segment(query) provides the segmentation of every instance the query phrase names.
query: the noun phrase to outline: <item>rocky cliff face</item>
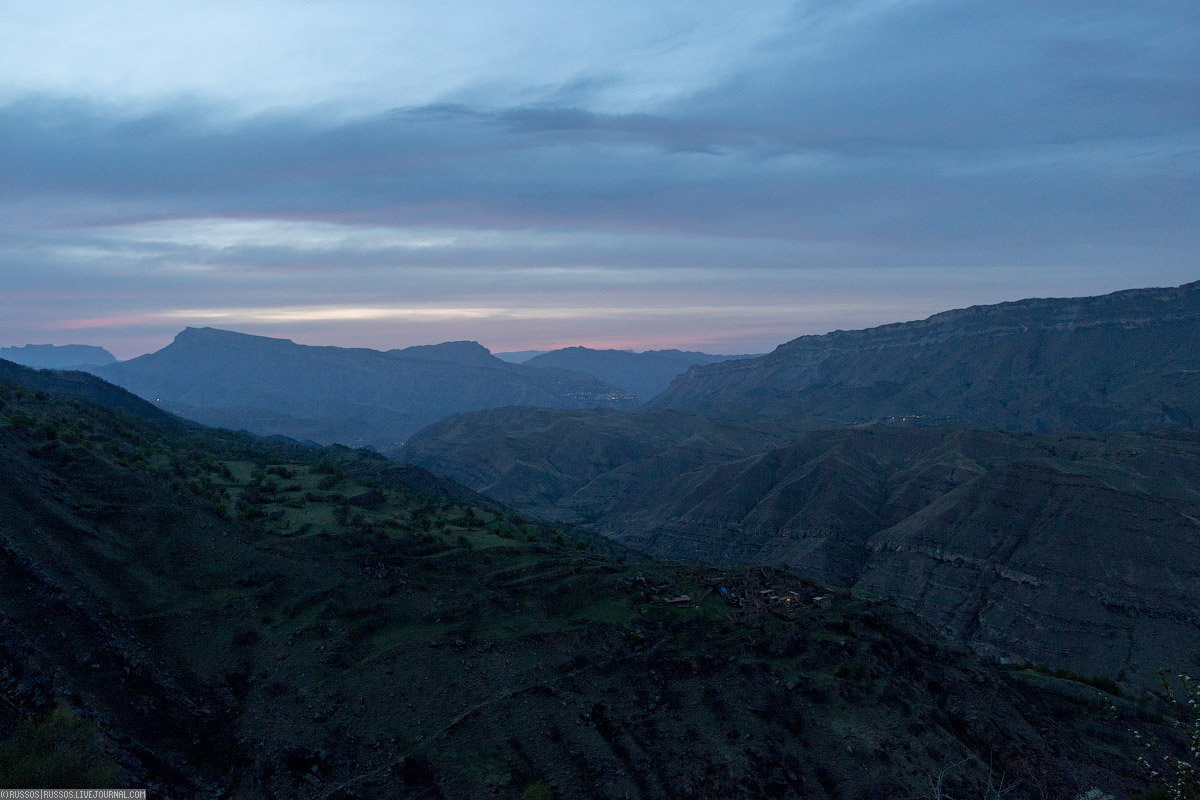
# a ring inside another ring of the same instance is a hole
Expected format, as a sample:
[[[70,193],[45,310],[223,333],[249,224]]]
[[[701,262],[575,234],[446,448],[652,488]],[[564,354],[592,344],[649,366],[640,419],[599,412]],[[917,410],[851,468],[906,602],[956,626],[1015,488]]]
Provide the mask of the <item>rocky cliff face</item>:
[[[480,414],[459,416],[414,436],[402,455],[503,500],[559,518],[591,524],[612,538],[661,557],[695,562],[783,564],[807,577],[882,594],[991,656],[1152,683],[1156,667],[1196,671],[1200,630],[1200,439],[1186,431],[1200,425],[1200,282],[1175,288],[1137,290],[1093,298],[1033,300],[947,312],[922,321],[796,339],[764,357],[692,368],[639,414]],[[1173,434],[1129,433],[1170,427]]]
[[[802,418],[814,424],[835,425],[881,420],[925,423],[951,421],[1001,429],[1032,430],[1147,430],[1200,425],[1200,282],[1174,288],[1136,290],[1089,298],[1031,300],[950,311],[921,321],[794,339],[764,357],[692,368],[651,403],[654,407],[720,412],[729,417]]]

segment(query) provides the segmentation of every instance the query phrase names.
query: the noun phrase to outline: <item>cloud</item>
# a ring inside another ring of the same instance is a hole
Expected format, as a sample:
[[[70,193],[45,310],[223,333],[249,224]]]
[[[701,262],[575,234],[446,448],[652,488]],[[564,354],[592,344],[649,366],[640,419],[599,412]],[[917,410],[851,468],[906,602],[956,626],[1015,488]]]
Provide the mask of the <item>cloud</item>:
[[[390,115],[330,127],[304,117],[258,119],[229,130],[215,129],[190,108],[136,120],[109,119],[91,109],[24,103],[0,110],[0,204],[53,210],[47,224],[59,225],[74,206],[80,224],[110,221],[115,207],[130,221],[180,217],[291,218],[392,226],[622,230],[822,241],[909,239],[922,230],[926,246],[956,247],[956,230],[976,246],[982,234],[1002,243],[1024,229],[1039,234],[1085,215],[1096,221],[1090,234],[1109,239],[1119,227],[1152,235],[1184,235],[1194,218],[1176,199],[1196,192],[1198,133],[1184,127],[1156,136],[1085,137],[1079,142],[976,147],[897,144],[854,154],[816,147],[783,148],[771,128],[707,131],[696,123],[667,118],[603,118],[568,110],[513,110],[444,116]],[[1106,213],[1113,192],[1121,192],[1125,203]],[[47,196],[62,197],[67,205],[43,202]]]
[[[136,110],[155,106],[165,98],[198,97],[221,105],[234,115],[251,115],[275,109],[317,106],[339,117],[355,117],[394,107],[445,101],[513,105],[550,99],[624,111],[706,85],[731,69],[790,14],[791,0],[763,0],[750,6],[730,0],[667,0],[651,5],[630,0],[569,3],[541,0],[501,3],[450,2],[433,4],[376,0],[320,0],[298,4],[279,0],[252,0],[167,6],[145,0],[118,0],[100,7],[55,0],[6,9],[6,46],[0,49],[0,99],[32,92],[56,95],[79,94]]]
[[[269,3],[218,4],[174,18],[148,6],[119,5],[107,23],[83,14],[55,29],[33,5],[12,22],[34,42],[0,54],[0,271],[8,286],[0,314],[28,325],[100,319],[167,327],[173,310],[369,308],[492,309],[489,325],[514,308],[573,308],[580,326],[602,324],[583,309],[685,309],[787,307],[810,322],[769,317],[776,342],[810,325],[885,322],[925,309],[1033,294],[1079,293],[1195,279],[1200,224],[1200,8],[1189,2],[966,3],[956,0],[766,3],[753,13],[728,3],[679,4],[670,14],[641,5],[527,4],[451,23],[451,11],[396,16],[381,5],[308,4],[273,28],[262,22],[280,10]],[[685,314],[645,312],[646,328],[678,339]],[[31,54],[37,42],[81,49],[57,67]],[[73,287],[36,311],[21,299]],[[207,47],[179,42],[192,24]],[[310,316],[289,321],[332,326],[340,319]],[[433,48],[432,67],[413,66]]]

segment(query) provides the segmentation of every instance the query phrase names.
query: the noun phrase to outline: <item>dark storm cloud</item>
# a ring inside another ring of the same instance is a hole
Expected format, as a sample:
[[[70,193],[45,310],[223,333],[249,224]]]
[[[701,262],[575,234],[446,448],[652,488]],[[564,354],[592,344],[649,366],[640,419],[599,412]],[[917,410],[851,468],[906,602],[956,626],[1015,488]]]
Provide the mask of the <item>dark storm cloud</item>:
[[[133,121],[110,119],[92,109],[22,103],[0,110],[0,203],[47,195],[108,198],[133,219],[179,216],[276,216],[393,224],[450,224],[459,226],[605,228],[809,239],[873,239],[884,237],[955,248],[958,233],[1004,240],[1028,228],[1111,237],[1116,223],[1134,220],[1159,233],[1182,233],[1195,219],[1184,200],[1197,194],[1197,134],[1183,125],[1152,135],[1139,131],[1083,132],[1074,146],[1064,146],[1053,127],[1011,134],[1009,143],[910,144],[911,133],[850,153],[842,139],[829,148],[798,126],[724,122],[729,111],[698,122],[696,117],[606,116],[573,109],[420,109],[327,127],[305,117],[259,119],[229,128],[217,127],[197,111],[182,109]],[[94,220],[91,203],[78,202],[81,225]]]

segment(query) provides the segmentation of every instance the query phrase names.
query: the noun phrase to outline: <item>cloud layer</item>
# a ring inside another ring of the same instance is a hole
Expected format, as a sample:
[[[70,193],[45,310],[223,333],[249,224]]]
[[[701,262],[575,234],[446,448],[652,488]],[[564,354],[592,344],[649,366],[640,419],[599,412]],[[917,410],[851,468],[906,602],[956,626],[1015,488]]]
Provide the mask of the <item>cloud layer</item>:
[[[647,12],[638,6],[524,3],[434,14],[383,4],[306,4],[293,19],[268,2],[176,14],[128,3],[106,22],[27,9],[11,28],[28,44],[0,53],[0,264],[3,343],[52,340],[109,344],[127,356],[162,344],[183,323],[216,320],[244,330],[348,344],[397,346],[446,338],[477,338],[499,350],[576,343],[762,350],[798,334],[911,318],[956,305],[1040,294],[1079,294],[1200,279],[1200,8],[1193,4],[915,2],[764,4],[750,16],[734,4],[690,4]],[[38,42],[78,51],[61,63],[34,50]]]

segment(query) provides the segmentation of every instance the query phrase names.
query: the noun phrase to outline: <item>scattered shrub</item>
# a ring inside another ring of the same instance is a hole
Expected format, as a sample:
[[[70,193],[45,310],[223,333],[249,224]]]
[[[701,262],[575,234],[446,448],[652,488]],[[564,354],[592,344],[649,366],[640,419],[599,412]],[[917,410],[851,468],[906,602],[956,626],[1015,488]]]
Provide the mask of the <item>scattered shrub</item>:
[[[116,788],[117,768],[104,754],[97,731],[89,722],[76,716],[67,708],[61,707],[42,720],[25,720],[19,724],[11,737],[0,746],[0,789],[79,789]]]
[[[521,800],[553,800],[554,796],[552,789],[545,781],[539,780],[528,785],[523,792],[521,796]]]
[[[1114,696],[1121,696],[1121,689],[1115,681],[1105,676],[1087,676],[1067,670],[1055,670],[1043,664],[1036,664],[1029,662],[1025,662],[1016,666],[1017,669],[1033,671],[1053,677],[1085,684]]]

